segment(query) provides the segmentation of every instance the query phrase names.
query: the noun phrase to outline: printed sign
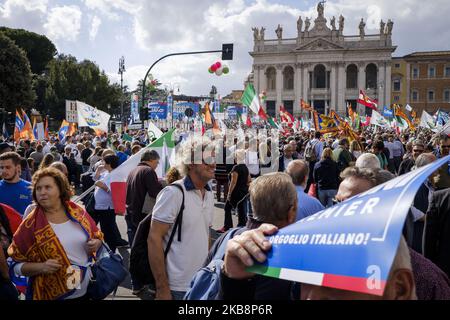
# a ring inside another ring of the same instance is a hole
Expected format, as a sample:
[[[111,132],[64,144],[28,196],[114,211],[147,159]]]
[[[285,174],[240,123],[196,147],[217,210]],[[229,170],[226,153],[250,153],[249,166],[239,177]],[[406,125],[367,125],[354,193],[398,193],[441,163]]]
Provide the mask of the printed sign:
[[[178,103],[174,103],[173,110],[173,118],[176,119],[182,119],[186,116],[185,112],[187,111],[185,110],[192,109],[193,113],[192,117],[194,117],[198,114],[199,110],[199,105],[198,103],[188,102],[176,102]]]
[[[167,113],[168,105],[164,103],[160,103],[156,102],[157,103],[150,103],[148,104],[149,118],[152,119],[166,119],[167,117]]]
[[[273,277],[310,284],[383,296],[388,277],[397,249],[406,217],[418,189],[429,176],[442,165],[450,161],[450,155],[428,165],[396,178],[339,204],[317,213],[282,229],[276,234],[268,238],[273,247],[268,256],[268,260],[263,264],[257,264],[247,270]]]
[[[77,103],[77,101],[66,100],[66,120],[69,122],[78,122]]]
[[[139,100],[138,95],[134,94],[132,95],[131,96],[131,105],[130,103],[131,116],[133,120],[133,123],[140,121],[140,117],[138,104]]]

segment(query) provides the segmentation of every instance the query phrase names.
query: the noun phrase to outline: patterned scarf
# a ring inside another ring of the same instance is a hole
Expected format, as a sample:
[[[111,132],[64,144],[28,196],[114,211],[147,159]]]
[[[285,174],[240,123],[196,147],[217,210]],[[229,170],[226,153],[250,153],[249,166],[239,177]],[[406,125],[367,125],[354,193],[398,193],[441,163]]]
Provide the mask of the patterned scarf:
[[[11,267],[18,263],[27,262],[43,263],[49,259],[56,259],[62,266],[58,271],[52,274],[41,274],[30,278],[27,296],[35,300],[53,300],[62,299],[74,293],[75,289],[69,289],[67,285],[71,273],[67,271],[71,264],[66,254],[64,249],[49,223],[45,215],[42,207],[38,206],[22,223],[17,231],[14,235],[13,242],[9,248],[8,253],[15,262]],[[73,202],[69,201],[65,203],[66,213],[69,219],[74,222],[79,223],[83,230],[88,236],[89,239],[98,239],[103,240],[103,234],[99,230],[93,220],[86,211]]]

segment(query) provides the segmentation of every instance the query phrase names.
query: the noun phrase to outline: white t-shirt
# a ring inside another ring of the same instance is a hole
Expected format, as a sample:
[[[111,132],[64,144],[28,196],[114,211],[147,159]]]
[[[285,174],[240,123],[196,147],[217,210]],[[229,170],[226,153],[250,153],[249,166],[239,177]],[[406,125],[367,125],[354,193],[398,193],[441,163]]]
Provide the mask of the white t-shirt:
[[[248,168],[251,175],[258,175],[260,171],[258,155],[259,154],[255,151],[253,151],[247,150],[246,153],[245,163]]]
[[[193,190],[187,191],[184,185],[184,180],[176,181],[183,186],[185,197],[185,210],[184,208],[181,230],[181,242],[178,241],[178,230],[172,243],[166,259],[166,268],[170,289],[174,291],[188,291],[193,276],[201,267],[207,257],[209,248],[209,229],[213,222],[214,197],[212,191],[206,191],[204,198],[202,199],[200,190]],[[166,248],[174,224],[182,203],[182,196],[181,192],[178,188],[168,186],[158,194],[153,211],[153,215],[152,219],[163,223],[172,224],[164,239],[163,247]]]

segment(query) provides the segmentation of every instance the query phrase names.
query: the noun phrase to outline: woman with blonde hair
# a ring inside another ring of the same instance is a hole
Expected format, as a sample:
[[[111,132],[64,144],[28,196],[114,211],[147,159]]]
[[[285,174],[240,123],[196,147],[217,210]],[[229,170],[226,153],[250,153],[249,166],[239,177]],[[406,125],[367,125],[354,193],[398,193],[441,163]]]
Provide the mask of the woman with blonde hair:
[[[331,148],[325,148],[322,153],[321,158],[319,162],[315,164],[313,175],[318,188],[318,197],[321,203],[326,207],[331,207],[333,204],[332,200],[333,200],[337,193],[339,181],[339,170],[337,164],[333,159],[333,152]]]
[[[87,289],[91,275],[89,263],[102,244],[103,235],[96,226],[94,221],[85,210],[70,200],[72,194],[67,177],[59,170],[55,168],[46,168],[36,172],[32,180],[32,195],[37,207],[27,216],[13,236],[13,241],[8,250],[8,254],[13,260],[12,268],[16,274],[30,278],[26,298],[34,300],[60,300],[69,299],[88,300]],[[79,275],[74,277],[75,272]]]

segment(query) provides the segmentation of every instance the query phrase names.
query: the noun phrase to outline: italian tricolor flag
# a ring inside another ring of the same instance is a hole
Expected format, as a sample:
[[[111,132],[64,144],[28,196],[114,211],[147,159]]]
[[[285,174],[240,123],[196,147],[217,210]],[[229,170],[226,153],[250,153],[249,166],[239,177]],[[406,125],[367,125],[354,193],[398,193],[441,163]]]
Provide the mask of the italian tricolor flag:
[[[343,290],[352,291],[382,296],[386,285],[386,280],[380,280],[380,287],[369,289],[367,285],[367,278],[340,275],[309,271],[284,268],[271,267],[260,265],[255,265],[248,268],[247,271],[258,273],[267,276],[275,278],[311,284],[313,285],[329,287]]]
[[[156,150],[160,157],[160,163],[156,170],[159,179],[164,177],[170,166],[170,162],[171,156],[174,150],[175,146],[172,136],[175,129],[171,129],[151,144],[141,150],[136,154],[131,157],[117,168],[111,172],[110,176],[111,188],[111,192],[114,209],[117,214],[124,214],[126,211],[126,190],[127,188],[126,181],[129,174],[140,162],[141,157],[145,150]]]
[[[254,88],[252,84],[248,84],[245,90],[241,99],[242,104],[246,106],[256,114],[260,117],[265,120],[267,120],[267,116],[264,110],[260,104],[258,95],[256,93]]]

